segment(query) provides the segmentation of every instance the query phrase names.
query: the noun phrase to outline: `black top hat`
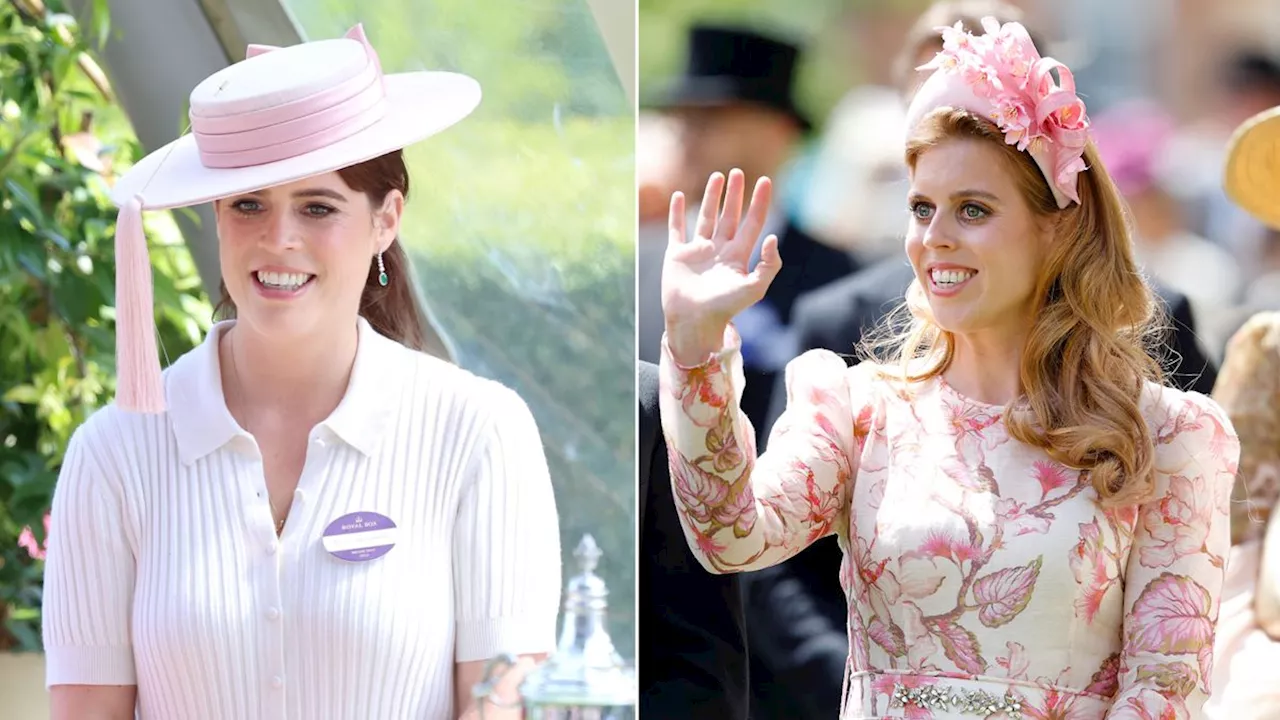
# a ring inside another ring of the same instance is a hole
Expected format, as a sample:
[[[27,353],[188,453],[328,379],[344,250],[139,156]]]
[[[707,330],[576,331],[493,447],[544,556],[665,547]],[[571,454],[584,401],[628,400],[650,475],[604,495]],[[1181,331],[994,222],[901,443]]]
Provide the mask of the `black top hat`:
[[[731,103],[748,103],[772,108],[790,115],[807,131],[811,128],[810,122],[795,105],[792,95],[795,69],[800,52],[798,46],[752,31],[739,28],[698,25],[691,30],[684,76],[657,98],[657,106],[666,108],[721,105]]]

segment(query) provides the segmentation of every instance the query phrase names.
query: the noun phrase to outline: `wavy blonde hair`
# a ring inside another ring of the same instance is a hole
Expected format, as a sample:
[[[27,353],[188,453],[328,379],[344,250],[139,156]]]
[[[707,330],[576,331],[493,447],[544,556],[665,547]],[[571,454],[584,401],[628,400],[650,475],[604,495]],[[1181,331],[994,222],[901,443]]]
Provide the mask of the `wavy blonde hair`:
[[[1145,380],[1161,381],[1161,367],[1148,351],[1161,324],[1161,308],[1136,266],[1124,202],[1090,142],[1083,156],[1089,169],[1079,174],[1079,203],[1060,210],[1044,177],[1031,156],[1006,143],[1003,134],[991,121],[964,110],[941,108],[924,119],[907,143],[906,163],[913,172],[922,152],[954,138],[980,140],[998,148],[1026,203],[1054,234],[1035,288],[1034,321],[1021,359],[1020,384],[1024,397],[1006,412],[1005,423],[1012,438],[1043,449],[1057,462],[1086,471],[1103,504],[1114,507],[1139,503],[1149,498],[1154,490],[1154,442],[1139,407]],[[917,278],[912,283],[896,318],[891,317],[868,347],[872,355],[899,367],[907,381],[922,381],[942,374],[954,360],[955,338],[936,324]]]

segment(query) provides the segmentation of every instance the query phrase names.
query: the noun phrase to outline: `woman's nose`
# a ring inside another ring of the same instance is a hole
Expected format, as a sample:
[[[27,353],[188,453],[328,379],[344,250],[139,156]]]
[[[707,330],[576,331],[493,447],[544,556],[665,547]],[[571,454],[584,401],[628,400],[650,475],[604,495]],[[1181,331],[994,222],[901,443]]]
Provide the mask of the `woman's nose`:
[[[924,246],[930,248],[945,248],[954,247],[955,243],[953,234],[943,219],[936,215],[924,230],[922,241]]]
[[[288,213],[278,212],[272,212],[269,217],[260,240],[261,244],[279,248],[296,247],[302,243],[301,228],[292,219]]]

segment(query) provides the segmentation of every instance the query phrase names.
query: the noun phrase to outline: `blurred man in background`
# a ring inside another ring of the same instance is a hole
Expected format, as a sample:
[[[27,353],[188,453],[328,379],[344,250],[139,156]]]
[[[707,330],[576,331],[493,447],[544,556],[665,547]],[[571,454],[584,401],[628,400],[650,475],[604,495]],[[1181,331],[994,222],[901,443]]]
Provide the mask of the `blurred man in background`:
[[[708,176],[734,168],[742,168],[750,186],[762,175],[776,180],[775,198],[786,194],[779,177],[811,124],[794,101],[795,72],[801,56],[799,46],[759,31],[736,27],[699,24],[690,30],[684,74],[658,98],[657,107],[674,122],[676,163],[669,171],[676,189],[685,193],[691,214],[697,211]],[[787,328],[796,297],[850,273],[856,265],[847,253],[817,241],[792,222],[784,207],[776,207],[762,236],[777,234],[784,267],[763,301],[734,322],[742,336],[744,361],[749,379],[742,409],[759,426],[767,414],[774,376],[793,354]],[[657,362],[663,325],[660,302],[662,257],[665,252],[667,230],[664,213],[662,219],[641,226],[638,241],[638,354],[641,360]]]

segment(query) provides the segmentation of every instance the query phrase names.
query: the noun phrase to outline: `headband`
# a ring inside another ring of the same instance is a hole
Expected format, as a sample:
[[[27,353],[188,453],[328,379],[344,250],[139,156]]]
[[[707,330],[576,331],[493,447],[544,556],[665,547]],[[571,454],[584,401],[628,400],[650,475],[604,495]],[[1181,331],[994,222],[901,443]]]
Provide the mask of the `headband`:
[[[1072,72],[1061,62],[1040,56],[1024,26],[1014,21],[1002,25],[989,16],[982,21],[985,35],[968,34],[959,21],[952,27],[939,28],[945,46],[932,61],[916,69],[935,71],[914,97],[908,111],[907,128],[910,133],[928,113],[943,106],[967,110],[993,121],[1004,134],[1007,143],[1032,156],[1048,183],[1060,209],[1079,202],[1077,175],[1086,168],[1082,155],[1089,138],[1089,121],[1083,101],[1077,96]],[[1057,82],[1051,73],[1058,70]]]

